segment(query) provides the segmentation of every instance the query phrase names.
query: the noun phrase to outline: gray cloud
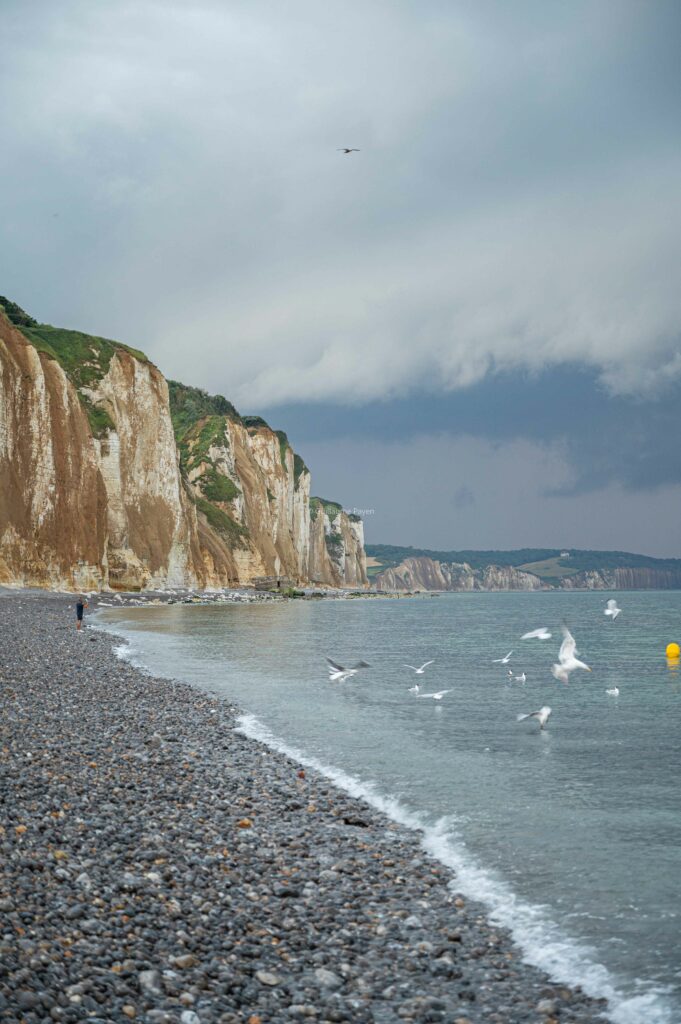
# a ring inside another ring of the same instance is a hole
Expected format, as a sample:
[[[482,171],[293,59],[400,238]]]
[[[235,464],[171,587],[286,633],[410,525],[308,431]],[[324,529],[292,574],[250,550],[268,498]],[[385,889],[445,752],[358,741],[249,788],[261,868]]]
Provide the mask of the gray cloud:
[[[557,493],[571,484],[575,474],[562,443],[546,445],[530,441],[492,442],[478,438],[422,435],[403,442],[340,440],[306,444],[305,459],[314,467],[313,490],[343,502],[346,506],[375,509],[364,522],[368,542],[405,544],[442,550],[535,547],[566,547],[630,550],[662,557],[677,557],[681,546],[681,484],[660,486],[651,492],[631,492],[612,482],[584,494]],[[475,494],[475,503],[459,501],[462,492]]]
[[[264,412],[273,424],[285,424],[293,443],[305,452],[309,442],[363,437],[400,443],[427,430],[431,434],[446,434],[453,437],[472,436],[494,442],[522,440],[561,446],[572,469],[568,482],[560,482],[555,493],[570,494],[585,493],[615,482],[633,490],[652,490],[662,485],[681,483],[681,450],[678,441],[681,418],[677,389],[669,386],[644,399],[637,396],[613,396],[583,368],[563,366],[543,373],[497,373],[466,389],[437,395],[415,392],[409,397],[351,408],[328,402],[279,406]]]
[[[7,39],[0,76],[3,188],[0,207],[6,243],[0,256],[3,290],[40,318],[105,333],[145,348],[167,373],[221,392],[248,408],[313,398],[353,403],[405,394],[413,388],[444,390],[465,387],[493,372],[579,362],[594,369],[611,392],[652,394],[681,375],[681,295],[676,279],[681,259],[678,38],[681,16],[674,2],[476,3],[312,3],[125,2],[109,5],[74,0],[58,5],[8,0],[3,11]],[[363,151],[345,158],[334,148],[354,144]]]

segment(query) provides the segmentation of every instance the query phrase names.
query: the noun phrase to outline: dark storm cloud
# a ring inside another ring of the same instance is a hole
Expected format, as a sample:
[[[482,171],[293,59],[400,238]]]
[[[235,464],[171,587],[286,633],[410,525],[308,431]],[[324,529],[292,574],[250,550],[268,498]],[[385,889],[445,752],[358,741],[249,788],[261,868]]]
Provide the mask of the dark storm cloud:
[[[446,434],[453,438],[465,436],[483,438],[492,443],[514,440],[528,440],[541,444],[559,445],[571,468],[569,482],[560,482],[561,490],[574,495],[618,482],[631,489],[638,490],[681,482],[681,415],[677,388],[668,385],[654,398],[612,395],[589,373],[571,366],[538,374],[514,373],[492,375],[466,389],[443,395],[415,394],[409,397],[350,409],[337,404],[323,403],[283,406],[264,411],[274,425],[285,424],[289,435],[303,452],[310,443],[370,437],[383,441],[403,444],[416,434]]]

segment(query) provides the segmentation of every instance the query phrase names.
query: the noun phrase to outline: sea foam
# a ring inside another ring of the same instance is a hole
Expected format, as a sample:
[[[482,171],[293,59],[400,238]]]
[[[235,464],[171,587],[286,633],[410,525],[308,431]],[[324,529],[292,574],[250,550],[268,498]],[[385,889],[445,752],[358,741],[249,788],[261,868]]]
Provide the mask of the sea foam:
[[[555,981],[574,986],[578,985],[591,997],[608,999],[608,1007],[603,1018],[617,1024],[675,1024],[674,1010],[667,1004],[664,990],[644,986],[645,982],[637,982],[640,992],[634,995],[622,992],[616,978],[599,962],[593,949],[563,934],[544,906],[519,899],[507,883],[476,863],[458,834],[455,818],[443,817],[430,826],[395,797],[381,793],[377,786],[310,756],[276,736],[253,714],[243,714],[238,717],[236,731],[262,743],[307,767],[314,769],[353,797],[361,799],[403,826],[421,833],[424,850],[456,872],[455,890],[484,904],[492,922],[507,929],[523,953],[525,961],[541,969]]]

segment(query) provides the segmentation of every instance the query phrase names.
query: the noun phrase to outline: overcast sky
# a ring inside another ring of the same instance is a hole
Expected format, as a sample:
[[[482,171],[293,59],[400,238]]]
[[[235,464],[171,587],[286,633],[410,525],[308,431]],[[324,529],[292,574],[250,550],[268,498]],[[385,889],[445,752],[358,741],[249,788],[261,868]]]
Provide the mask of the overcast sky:
[[[2,0],[3,58],[0,64],[0,290],[45,322],[89,330],[143,348],[167,375],[227,395],[243,412],[258,412],[287,431],[313,471],[313,488],[350,506],[373,509],[366,522],[370,540],[438,547],[609,546],[681,556],[681,468],[678,391],[681,380],[681,120],[681,6],[677,0],[397,0],[221,1]],[[342,145],[362,150],[345,157]]]

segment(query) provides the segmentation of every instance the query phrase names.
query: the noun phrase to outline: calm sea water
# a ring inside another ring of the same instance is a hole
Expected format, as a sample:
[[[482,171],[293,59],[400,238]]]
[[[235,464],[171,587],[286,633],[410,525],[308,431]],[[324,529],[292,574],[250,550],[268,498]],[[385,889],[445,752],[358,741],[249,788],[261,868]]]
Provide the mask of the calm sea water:
[[[457,870],[459,887],[486,902],[496,920],[512,928],[528,959],[558,978],[612,999],[612,1019],[622,1024],[677,1024],[681,1019],[681,674],[668,665],[663,651],[670,640],[681,640],[681,592],[630,592],[616,595],[623,611],[615,623],[603,615],[606,597],[599,593],[456,594],[405,600],[291,602],[244,606],[139,608],[102,612],[99,623],[127,637],[124,655],[158,673],[220,692],[243,708],[242,730],[320,767],[341,786],[366,797],[403,822],[424,828],[426,848]],[[549,670],[559,647],[561,621],[567,622],[592,673],[575,672],[567,688],[553,681]],[[329,684],[324,659],[327,654],[345,665],[363,657],[372,667],[343,684]],[[440,703],[408,694],[415,677],[402,663],[418,664],[435,659],[420,679],[423,691],[451,690]],[[554,709],[546,733],[515,717],[546,704]],[[507,684],[507,667],[491,663],[514,648],[510,667],[527,673],[527,684]],[[552,640],[519,641],[522,632],[545,625],[554,633]],[[617,685],[620,697],[605,694]]]

